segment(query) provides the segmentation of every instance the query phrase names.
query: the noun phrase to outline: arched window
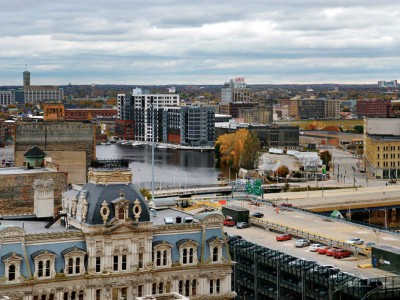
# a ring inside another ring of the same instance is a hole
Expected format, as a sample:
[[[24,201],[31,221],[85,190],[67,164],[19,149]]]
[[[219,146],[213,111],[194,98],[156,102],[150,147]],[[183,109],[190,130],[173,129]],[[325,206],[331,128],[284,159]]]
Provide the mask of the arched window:
[[[74,259],[70,258],[68,260],[68,274],[73,274],[73,260]]]
[[[80,265],[81,261],[79,257],[77,258],[76,258],[75,273],[76,274],[80,274]]]
[[[38,300],[38,296],[34,296],[33,299],[34,300]]]
[[[214,247],[213,250],[213,262],[217,262],[218,260],[218,247]]]
[[[118,211],[118,219],[120,220],[124,220],[125,218],[125,210],[124,208],[120,208]]]
[[[77,292],[73,291],[71,293],[71,300],[76,300],[76,293]]]
[[[183,280],[180,280],[179,283],[179,294],[181,294],[182,296],[183,292]]]
[[[192,295],[195,296],[196,294],[196,287],[197,283],[196,279],[193,279],[192,284]]]
[[[42,300],[46,300],[46,295],[42,295],[40,299]]]
[[[157,285],[158,284],[154,283],[152,285],[152,293],[153,295],[157,294]]]
[[[186,280],[185,285],[185,296],[189,296],[190,286],[190,280]]]
[[[49,296],[49,300],[54,300],[54,294],[50,294]]]
[[[163,294],[164,287],[163,282],[160,282],[159,285],[159,294]]]
[[[45,276],[48,277],[50,277],[50,260],[46,260],[46,271],[45,269],[46,273]]]
[[[43,261],[39,261],[38,264],[38,275],[39,279],[41,277],[43,277]]]
[[[69,298],[69,293],[68,292],[64,292],[63,296],[63,300],[68,300]]]
[[[194,249],[192,248],[190,248],[189,251],[189,263],[192,264],[193,262]]]
[[[127,270],[127,255],[122,255],[122,264],[121,269],[123,270]]]
[[[144,266],[144,254],[142,250],[140,250],[139,255],[139,260],[138,258],[139,262],[139,268],[143,268]]]
[[[164,250],[163,253],[163,265],[166,266],[167,264],[167,250]]]
[[[84,292],[83,291],[79,291],[79,298],[77,299],[81,300],[84,300]]]
[[[219,294],[220,292],[220,279],[217,279],[216,282],[216,293]]]
[[[14,264],[13,264],[9,266],[9,270],[7,271],[9,271],[8,278],[9,281],[14,281],[16,278],[16,269]]]
[[[156,265],[159,266],[161,265],[161,251],[157,251],[156,254]]]
[[[214,292],[214,280],[210,280],[210,294],[213,294]]]
[[[185,249],[187,248],[183,249],[182,256],[183,254],[182,259],[183,264],[187,264],[187,249]]]

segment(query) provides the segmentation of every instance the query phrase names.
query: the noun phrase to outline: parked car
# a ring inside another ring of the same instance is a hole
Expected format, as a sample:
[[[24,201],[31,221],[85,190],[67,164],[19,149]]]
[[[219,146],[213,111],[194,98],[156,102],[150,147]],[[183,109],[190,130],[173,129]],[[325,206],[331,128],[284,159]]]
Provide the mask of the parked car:
[[[322,247],[318,247],[316,251],[320,254],[326,254],[326,252],[329,248],[329,246],[320,246]]]
[[[356,238],[352,238],[346,241],[346,243],[358,245],[362,245],[364,241],[363,239],[355,237]]]
[[[327,249],[325,253],[327,256],[333,256],[334,253],[337,249],[338,251],[338,248],[332,247],[328,249]]]
[[[284,241],[291,240],[292,238],[292,236],[288,234],[281,234],[277,236],[276,239],[278,241]]]
[[[377,244],[373,242],[368,242],[367,244],[366,242],[365,249],[367,251],[371,251],[372,246],[374,246]]]
[[[335,258],[340,258],[349,257],[352,253],[351,251],[342,249],[337,249],[339,250],[334,251],[333,256]]]
[[[264,214],[260,212],[256,212],[251,215],[254,217],[259,218],[263,218],[264,216]]]
[[[297,247],[304,247],[309,245],[310,244],[308,240],[304,239],[300,239],[296,240],[294,244],[296,248]]]
[[[228,219],[223,220],[223,225],[225,226],[232,227],[236,225],[236,224],[234,220],[230,218],[226,218]]]
[[[309,247],[309,251],[314,252],[316,252],[318,248],[323,246],[322,244],[314,243],[315,244],[311,244]]]
[[[238,222],[236,226],[236,228],[240,229],[249,228],[250,226],[250,224],[246,222]]]
[[[283,207],[292,207],[292,204],[290,203],[281,203],[280,206]]]

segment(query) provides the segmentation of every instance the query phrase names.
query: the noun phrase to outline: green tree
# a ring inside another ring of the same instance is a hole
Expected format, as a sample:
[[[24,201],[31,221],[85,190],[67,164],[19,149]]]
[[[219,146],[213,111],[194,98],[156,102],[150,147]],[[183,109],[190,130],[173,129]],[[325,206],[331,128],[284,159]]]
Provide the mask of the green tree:
[[[277,170],[277,173],[279,177],[286,177],[289,173],[290,172],[288,167],[284,165],[280,166]]]
[[[364,127],[361,125],[358,124],[354,126],[354,131],[359,134],[362,134],[364,131]]]
[[[150,191],[148,189],[142,188],[141,187],[140,191],[143,196],[147,198],[147,200],[151,200],[152,199],[152,195]]]
[[[329,171],[329,164],[332,158],[332,157],[329,151],[325,150],[327,151],[320,152],[319,154],[321,161],[322,159],[323,164],[327,165],[326,166],[327,171]]]

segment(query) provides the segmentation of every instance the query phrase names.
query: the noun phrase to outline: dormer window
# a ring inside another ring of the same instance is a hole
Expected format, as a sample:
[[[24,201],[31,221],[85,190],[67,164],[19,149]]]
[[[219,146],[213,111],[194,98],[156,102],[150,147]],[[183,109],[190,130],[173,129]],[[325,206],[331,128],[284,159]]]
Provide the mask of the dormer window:
[[[55,275],[55,260],[57,256],[53,251],[47,250],[40,250],[32,254],[32,258],[34,259],[35,269],[35,274],[34,274],[38,279],[47,278],[53,278]]]
[[[71,248],[68,248],[61,252],[64,257],[65,263],[65,272],[67,276],[70,276],[83,275],[86,271],[84,264],[84,263],[86,252],[82,249],[75,247]]]
[[[118,211],[118,219],[121,220],[125,220],[125,210],[124,208],[120,208]]]
[[[3,256],[2,259],[4,263],[5,271],[4,277],[5,277],[9,284],[10,283],[16,283],[20,282],[21,275],[20,274],[20,267],[22,260],[23,260],[22,255],[14,253],[10,253],[8,254]]]
[[[114,206],[115,215],[115,219],[119,221],[128,221],[128,214],[130,201],[128,201],[125,197],[123,190],[121,190],[120,197],[112,201],[112,203]]]
[[[223,246],[224,245],[225,241],[216,236],[213,236],[207,240],[207,242],[209,245],[209,257],[208,261],[212,262],[213,263],[221,263],[223,259],[222,245]]]
[[[198,243],[192,240],[188,239],[183,239],[181,240],[180,240],[176,243],[179,249],[180,259],[180,264],[185,265],[192,265],[197,264],[197,255]]]
[[[154,267],[169,267],[172,265],[171,256],[171,250],[173,246],[171,244],[167,243],[164,241],[158,241],[153,243],[153,255]]]

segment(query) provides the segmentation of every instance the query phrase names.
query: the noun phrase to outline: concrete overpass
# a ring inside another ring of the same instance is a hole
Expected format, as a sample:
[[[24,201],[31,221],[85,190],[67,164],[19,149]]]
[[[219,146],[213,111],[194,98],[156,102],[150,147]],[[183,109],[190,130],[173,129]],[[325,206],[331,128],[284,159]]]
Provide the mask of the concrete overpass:
[[[329,213],[336,209],[344,213],[353,212],[364,212],[369,215],[369,219],[377,218],[381,210],[385,211],[384,215],[386,224],[400,222],[400,186],[394,185],[381,187],[363,187],[332,190],[305,192],[293,192],[270,195],[265,194],[263,198],[279,204],[285,202],[289,203],[296,207],[314,212],[325,213]]]
[[[174,197],[178,196],[181,197],[186,197],[194,195],[211,194],[216,194],[220,193],[225,194],[231,194],[233,189],[233,192],[244,192],[246,188],[242,187],[233,187],[230,185],[220,185],[216,185],[196,186],[187,187],[183,188],[166,188],[155,190],[155,198]],[[279,192],[283,189],[283,185],[275,185],[263,185],[264,192],[271,193],[275,193]]]

